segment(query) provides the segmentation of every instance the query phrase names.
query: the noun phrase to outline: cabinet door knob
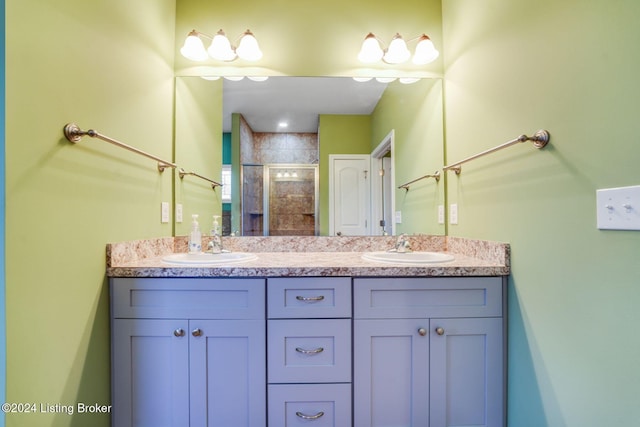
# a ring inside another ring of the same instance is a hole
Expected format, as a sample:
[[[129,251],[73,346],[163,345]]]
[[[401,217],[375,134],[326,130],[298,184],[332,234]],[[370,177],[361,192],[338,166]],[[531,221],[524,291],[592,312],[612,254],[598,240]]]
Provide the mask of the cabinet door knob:
[[[300,418],[307,420],[316,420],[320,418],[324,415],[324,412],[321,411],[314,415],[307,415],[301,412],[296,412],[296,416],[297,416]]]
[[[436,333],[441,336],[444,335],[445,331],[442,327],[437,327],[435,330]]]
[[[202,335],[202,330],[198,328],[197,328],[192,331],[192,335],[195,337],[198,337]]]
[[[422,336],[426,336],[427,334],[427,330],[424,328],[419,328],[418,331],[419,335]]]
[[[174,330],[174,336],[179,337],[183,337],[185,335],[185,331],[181,328],[177,328],[179,329]]]

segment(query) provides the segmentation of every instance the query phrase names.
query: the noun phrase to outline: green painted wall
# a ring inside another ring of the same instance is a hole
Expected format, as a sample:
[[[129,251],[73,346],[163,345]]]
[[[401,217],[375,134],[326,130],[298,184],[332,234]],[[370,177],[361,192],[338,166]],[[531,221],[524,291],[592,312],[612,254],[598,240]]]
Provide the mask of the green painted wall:
[[[465,165],[459,178],[449,172],[448,201],[459,205],[459,225],[449,227],[449,235],[511,242],[513,271],[509,283],[509,427],[589,427],[639,425],[640,343],[636,327],[640,324],[640,232],[604,231],[596,229],[596,189],[640,184],[640,145],[637,137],[640,53],[636,42],[640,39],[640,4],[635,0],[599,2],[539,0],[450,0],[443,2],[447,159],[455,161],[543,127],[551,132],[551,145],[539,152],[529,144],[514,147]]]
[[[110,404],[110,357],[108,288],[105,276],[105,243],[172,235],[172,224],[160,224],[160,202],[172,200],[172,171],[158,172],[154,162],[96,139],[86,138],[76,146],[63,139],[62,128],[70,120],[170,160],[172,156],[173,106],[173,61],[175,0],[97,0],[89,2],[82,0],[7,0],[6,5],[6,105],[6,304],[7,326],[7,401],[74,405],[78,402]],[[109,415],[7,414],[6,426],[109,426]]]
[[[320,114],[319,119],[319,129],[318,133],[319,143],[319,191],[320,219],[319,223],[320,235],[329,235],[329,154],[368,154],[372,151],[370,147],[371,135],[371,117],[367,115],[336,115]]]
[[[222,156],[222,82],[205,80],[200,78],[176,78],[175,135],[175,162],[187,170],[218,182],[221,182]],[[187,236],[191,230],[192,214],[198,214],[202,233],[208,234],[212,224],[212,215],[221,215],[222,198],[221,189],[213,190],[210,183],[195,176],[186,176],[182,179],[176,174],[175,183],[175,203],[183,205],[183,222],[175,225],[175,236]]]
[[[428,174],[433,174],[441,168],[443,163],[443,114],[442,81],[438,79],[425,79],[412,84],[403,84],[397,81],[388,86],[372,114],[372,131],[371,150],[378,146],[390,132],[394,130],[395,142],[394,162],[396,187]],[[396,210],[402,212],[402,223],[397,224],[397,233],[420,233],[442,235],[445,231],[444,225],[439,225],[437,214],[438,205],[444,205],[444,180],[438,182],[431,178],[412,183],[409,191],[395,190]]]

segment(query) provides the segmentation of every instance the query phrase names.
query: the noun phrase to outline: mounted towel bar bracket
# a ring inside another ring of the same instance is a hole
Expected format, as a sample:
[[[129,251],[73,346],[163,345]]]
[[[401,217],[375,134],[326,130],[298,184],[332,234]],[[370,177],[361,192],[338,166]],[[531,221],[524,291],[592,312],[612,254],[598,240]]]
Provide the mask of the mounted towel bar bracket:
[[[410,185],[420,180],[428,178],[434,178],[438,183],[440,179],[440,173],[441,172],[437,171],[433,174],[429,174],[413,180],[402,185],[398,186],[398,189],[405,189],[405,191],[409,191],[409,189]]]
[[[545,130],[538,130],[533,136],[521,135],[517,138],[496,147],[487,150],[447,166],[443,167],[443,171],[453,170],[458,176],[461,172],[461,166],[462,164],[483,156],[500,150],[515,144],[530,141],[532,141],[534,147],[540,149],[546,146],[550,138],[549,132]]]
[[[200,175],[194,172],[186,172],[184,169],[180,168],[179,171],[179,175],[180,179],[182,179],[187,175],[194,176],[209,182],[211,183],[211,187],[215,190],[215,188],[219,186],[221,187],[223,185],[220,183]]]
[[[97,138],[138,154],[157,161],[158,163],[158,168],[159,172],[163,172],[167,168],[177,168],[177,165],[141,150],[101,134],[96,131],[91,129],[83,132],[75,123],[70,123],[65,125],[63,130],[66,139],[73,143],[77,143],[80,142],[83,136],[89,136],[93,138]]]

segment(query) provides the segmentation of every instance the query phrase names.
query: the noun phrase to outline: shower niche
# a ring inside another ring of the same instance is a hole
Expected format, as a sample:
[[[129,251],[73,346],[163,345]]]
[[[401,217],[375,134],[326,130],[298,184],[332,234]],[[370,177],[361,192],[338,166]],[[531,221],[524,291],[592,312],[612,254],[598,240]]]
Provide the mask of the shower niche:
[[[280,164],[258,165],[244,164],[241,171],[242,175],[242,219],[241,224],[243,236],[311,236],[318,235],[318,165],[310,164]]]

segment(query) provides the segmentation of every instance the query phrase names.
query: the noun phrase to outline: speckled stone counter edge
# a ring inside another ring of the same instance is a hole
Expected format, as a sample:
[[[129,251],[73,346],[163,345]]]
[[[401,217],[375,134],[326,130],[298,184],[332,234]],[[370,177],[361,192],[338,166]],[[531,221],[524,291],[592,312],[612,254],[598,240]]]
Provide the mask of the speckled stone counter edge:
[[[261,253],[293,252],[297,253],[312,252],[363,252],[385,250],[393,247],[396,238],[392,236],[349,236],[339,237],[317,236],[288,236],[266,237],[224,237],[224,248],[234,251]],[[510,246],[506,243],[443,236],[421,235],[410,235],[413,250],[420,251],[450,252],[504,267],[507,272],[510,266]],[[112,243],[107,244],[106,253],[106,263],[108,268],[134,264],[138,261],[157,257],[176,252],[187,252],[187,237],[180,236]],[[203,246],[208,243],[206,236],[203,240]]]

